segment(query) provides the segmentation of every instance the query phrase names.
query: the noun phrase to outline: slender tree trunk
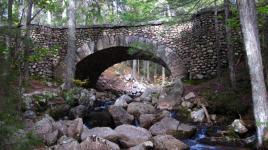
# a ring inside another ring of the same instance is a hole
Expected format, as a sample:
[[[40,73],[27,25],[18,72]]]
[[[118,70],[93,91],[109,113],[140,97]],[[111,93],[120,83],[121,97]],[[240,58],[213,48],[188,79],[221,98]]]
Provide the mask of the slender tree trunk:
[[[264,64],[264,68],[266,76],[265,75],[266,79],[266,85],[268,85],[268,41],[267,43],[268,37],[268,27],[267,29],[268,25],[268,15],[265,15],[265,21],[263,29],[264,27],[264,36],[263,40],[264,44],[263,46],[264,46],[263,52]],[[265,5],[267,5],[268,4],[268,0],[266,0]]]
[[[229,17],[230,13],[229,6],[229,0],[224,0],[225,14],[225,25],[226,39],[227,43],[228,59],[229,75],[230,76],[231,86],[234,89],[236,89],[236,80],[235,73],[234,56],[233,49],[232,45],[231,34],[230,28],[228,22]]]
[[[218,16],[218,11],[217,0],[214,0],[215,11],[214,12],[214,18],[215,34],[215,43],[217,55],[217,76],[219,77],[221,70],[221,63],[220,52],[220,48],[219,35],[219,31]]]
[[[26,44],[25,42],[24,57],[24,65],[23,70],[24,68],[24,79],[26,82],[29,77],[29,63],[28,58],[30,54],[30,45],[29,47],[30,43],[28,41]],[[28,6],[26,20],[25,24],[26,32],[26,39],[30,39],[30,28],[31,20],[32,12],[33,2],[32,0],[28,0]]]
[[[162,86],[164,86],[165,82],[165,69],[166,68],[162,67]]]
[[[140,60],[137,60],[137,75],[139,78],[140,74]]]
[[[75,37],[76,31],[76,25],[75,10],[75,0],[69,0],[68,13],[68,46],[67,55],[65,60],[66,62],[66,66],[65,83],[65,89],[69,89],[73,86],[73,82],[75,69],[75,60],[76,42],[76,35]]]
[[[147,74],[146,72],[147,80],[148,81],[150,81],[150,62],[148,60],[146,64],[147,66],[146,65]]]
[[[146,77],[146,71],[147,65],[145,60],[143,60],[143,78],[145,81]]]
[[[135,80],[136,80],[137,66],[137,60],[133,60],[132,71],[132,75]]]
[[[265,132],[267,127],[266,125],[268,121],[268,108],[267,93],[264,80],[262,59],[260,47],[260,43],[257,24],[256,7],[254,0],[238,0],[237,3],[240,16],[240,19],[244,41],[248,62],[251,80],[252,91],[252,95],[254,110],[254,114],[256,122],[257,130],[258,142],[258,146],[262,146]]]
[[[156,82],[157,76],[157,68],[158,66],[155,62],[154,69],[154,82]]]

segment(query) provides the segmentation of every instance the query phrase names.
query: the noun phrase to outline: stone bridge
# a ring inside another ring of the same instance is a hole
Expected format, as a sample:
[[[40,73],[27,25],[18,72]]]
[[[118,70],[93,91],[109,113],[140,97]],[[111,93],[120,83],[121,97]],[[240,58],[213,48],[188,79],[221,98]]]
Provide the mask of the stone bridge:
[[[158,23],[142,25],[128,26],[118,26],[106,25],[86,27],[78,27],[76,30],[76,69],[76,78],[83,79],[88,79],[94,85],[103,71],[115,64],[127,60],[138,59],[154,61],[164,66],[171,74],[173,78],[188,77],[194,79],[209,78],[216,75],[217,63],[218,55],[221,60],[221,68],[227,65],[226,50],[223,21],[220,20],[220,56],[216,51],[215,36],[213,20],[213,11],[204,11],[194,16],[190,21],[179,24],[175,24],[169,25]],[[30,68],[31,74],[46,77],[57,77],[61,76],[64,69],[64,59],[66,55],[67,45],[67,28],[63,28],[31,25],[31,37],[36,47],[49,48],[56,46],[60,47],[59,53],[56,57],[47,58],[41,62],[31,63]]]

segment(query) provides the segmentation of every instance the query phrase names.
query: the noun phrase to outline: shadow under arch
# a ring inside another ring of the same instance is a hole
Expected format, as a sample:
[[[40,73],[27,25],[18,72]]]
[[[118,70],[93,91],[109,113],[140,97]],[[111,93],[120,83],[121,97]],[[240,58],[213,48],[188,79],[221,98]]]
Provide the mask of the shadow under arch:
[[[166,68],[167,72],[168,75],[173,74],[168,66],[161,58],[156,56],[152,53],[144,52],[143,50],[139,50],[134,54],[130,54],[129,51],[130,47],[112,47],[99,51],[98,51],[90,55],[89,55],[79,62],[77,63],[76,67],[75,78],[78,79],[83,80],[87,79],[89,81],[87,87],[95,87],[100,75],[107,69],[115,64],[125,61],[129,60],[133,60],[137,59],[142,60],[146,60],[154,62],[159,64]]]

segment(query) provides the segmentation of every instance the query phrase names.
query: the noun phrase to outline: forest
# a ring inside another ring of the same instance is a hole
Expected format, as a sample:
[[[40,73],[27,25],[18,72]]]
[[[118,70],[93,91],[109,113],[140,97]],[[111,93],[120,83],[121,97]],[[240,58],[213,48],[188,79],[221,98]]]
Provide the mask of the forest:
[[[0,0],[0,149],[7,150],[161,150],[246,150],[268,149],[268,37],[268,0]]]

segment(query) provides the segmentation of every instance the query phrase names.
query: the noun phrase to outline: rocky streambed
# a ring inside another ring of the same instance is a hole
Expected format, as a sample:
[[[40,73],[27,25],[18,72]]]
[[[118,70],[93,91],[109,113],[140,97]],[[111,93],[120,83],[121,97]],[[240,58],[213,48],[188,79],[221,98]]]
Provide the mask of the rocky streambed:
[[[30,93],[24,94],[23,100],[24,104],[24,120],[26,124],[25,132],[32,132],[40,137],[46,145],[41,149],[64,150],[117,150],[121,149],[140,150],[154,149],[157,150],[181,150],[185,149],[200,150],[204,150],[247,149],[251,149],[250,145],[254,145],[255,139],[254,133],[250,134],[247,129],[240,120],[236,120],[230,127],[217,127],[206,124],[206,116],[202,107],[197,104],[195,94],[191,92],[183,95],[183,87],[181,82],[178,80],[172,84],[164,88],[147,88],[140,97],[131,95],[106,92],[99,92],[93,89],[76,88],[66,91],[62,91],[58,89]],[[212,123],[217,122],[217,118],[214,114],[210,116]]]

